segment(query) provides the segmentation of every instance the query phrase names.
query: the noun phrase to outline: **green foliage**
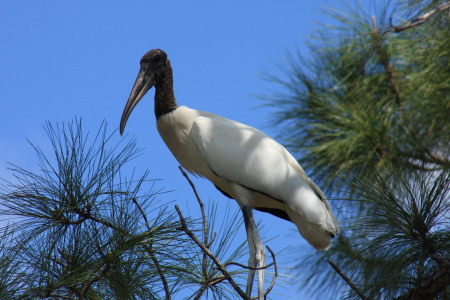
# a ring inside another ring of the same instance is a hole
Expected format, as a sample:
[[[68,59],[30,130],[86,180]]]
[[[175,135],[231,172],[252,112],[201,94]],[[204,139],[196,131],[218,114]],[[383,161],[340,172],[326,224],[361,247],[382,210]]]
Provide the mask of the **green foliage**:
[[[245,240],[241,243],[232,251],[230,241],[235,240],[238,229],[243,226],[239,209],[233,213],[228,206],[225,215],[230,215],[229,219],[220,221],[216,219],[217,213],[217,205],[209,202],[209,210],[206,214],[208,217],[208,224],[207,241],[212,242],[210,249],[219,260],[225,264],[238,261],[247,253],[247,244]],[[206,290],[196,288],[191,295],[186,297],[186,299],[194,299],[204,293],[207,299],[241,299],[233,290],[217,267],[201,250],[197,248],[191,262],[190,276],[184,279],[191,281],[195,287],[202,287]],[[246,280],[247,272],[237,267],[236,269],[229,271],[230,275],[242,282]],[[219,286],[219,282],[224,283]]]
[[[361,278],[361,285],[370,298],[392,298],[404,293],[410,288],[418,285],[421,281],[437,271],[439,266],[436,256],[450,257],[450,202],[448,198],[450,194],[450,172],[443,172],[436,178],[431,174],[417,174],[411,176],[397,172],[384,176],[376,176],[373,180],[373,185],[368,188],[366,184],[355,188],[362,192],[358,199],[368,208],[353,226],[354,236],[353,241],[359,241],[359,244],[353,243],[364,257],[370,259],[368,263],[362,260],[364,274],[354,278]],[[360,267],[356,272],[361,272]]]
[[[347,275],[353,279],[367,297],[371,299],[391,299],[399,296],[411,288],[419,285],[424,279],[429,277],[439,269],[438,257],[450,257],[450,203],[449,199],[450,191],[450,172],[446,171],[437,176],[431,173],[420,172],[412,176],[403,169],[389,174],[375,174],[370,177],[371,185],[367,185],[368,180],[356,180],[348,183],[358,193],[355,204],[360,205],[365,209],[358,210],[358,215],[347,219],[344,236],[339,238],[334,249],[326,255],[341,265]],[[325,257],[321,257],[322,264],[317,268],[331,276],[333,271],[326,264]],[[310,282],[315,280],[311,277]]]
[[[403,17],[415,18],[443,1],[386,1],[384,7],[378,2],[377,18],[373,18],[360,7],[342,12],[329,10],[337,25],[325,26],[312,37],[311,58],[307,59],[299,53],[289,55],[285,78],[267,77],[281,87],[281,91],[266,97],[267,104],[278,109],[272,121],[280,128],[280,136],[291,150],[301,154],[300,162],[307,170],[311,170],[313,179],[331,192],[342,226],[342,234],[337,237],[331,250],[304,258],[298,265],[306,286],[323,297],[323,285],[329,286],[329,294],[346,290],[351,298],[359,298],[326,262],[330,257],[369,299],[386,299],[400,296],[412,288],[416,288],[443,268],[450,260],[449,141],[450,137],[450,25],[448,11],[437,15],[423,24],[398,33],[391,32],[391,24]],[[443,292],[440,297],[447,300],[449,290]],[[435,297],[442,290],[435,284]],[[313,266],[308,273],[304,265]]]
[[[325,184],[334,181],[335,172],[357,177],[366,172],[381,166],[391,168],[407,165],[411,169],[440,169],[448,162],[444,155],[448,150],[448,139],[443,138],[450,130],[450,124],[447,120],[450,112],[450,29],[448,18],[398,35],[381,33],[389,27],[382,18],[377,32],[373,31],[370,19],[364,19],[356,11],[351,14],[338,15],[335,11],[332,16],[340,22],[342,26],[326,27],[314,37],[320,41],[310,47],[314,57],[308,60],[299,56],[291,55],[286,79],[268,78],[283,86],[283,92],[272,95],[267,103],[277,108],[274,124],[283,123],[292,135],[282,137],[293,150],[306,154],[301,163],[315,172],[315,178]]]
[[[161,288],[158,272],[148,256],[156,256],[165,265],[168,282],[176,282],[181,279],[178,264],[184,260],[181,252],[174,240],[182,238],[176,227],[178,223],[165,207],[157,203],[156,196],[160,193],[152,191],[153,181],[147,179],[148,173],[137,179],[124,180],[120,173],[124,165],[139,153],[134,141],[108,148],[111,135],[107,135],[104,123],[91,142],[89,135],[84,135],[80,120],[54,128],[49,122],[45,128],[54,150],[54,160],[50,159],[39,147],[33,146],[38,156],[40,173],[33,173],[12,164],[11,168],[16,181],[6,183],[1,193],[2,215],[12,217],[10,226],[3,228],[2,232],[11,244],[4,250],[14,258],[12,262],[19,271],[18,276],[5,282],[9,289],[16,286],[16,297],[31,299],[51,297],[90,299],[132,299],[134,295],[142,295],[141,298],[154,299]],[[153,212],[147,231],[141,215],[141,210]],[[22,281],[19,286],[13,284],[18,278]],[[150,192],[142,192],[144,188]],[[11,269],[7,265],[4,270]]]
[[[181,223],[175,213],[157,200],[162,190],[155,191],[155,181],[148,179],[148,171],[138,177],[126,167],[140,152],[133,140],[122,139],[118,144],[111,146],[114,134],[108,134],[105,122],[95,135],[85,134],[79,120],[53,127],[49,122],[45,127],[54,152],[51,157],[38,147],[32,145],[37,154],[39,171],[35,173],[11,164],[14,179],[4,183],[0,191],[0,218],[3,226],[0,233],[0,299],[170,299],[183,290],[192,290],[194,295],[200,290],[215,297],[233,299],[237,297],[209,259],[205,260],[206,269],[201,267],[202,252],[179,228]],[[240,262],[245,253],[242,242],[233,253],[230,248],[240,222],[237,217],[224,220],[217,236],[213,233],[215,212],[213,207],[208,215],[210,231],[211,251],[226,262]],[[199,222],[186,218],[187,225],[195,231],[203,230]],[[215,284],[204,285],[204,278],[220,278]],[[237,268],[231,274],[238,277],[247,272]],[[129,179],[122,175],[127,172],[132,175]]]

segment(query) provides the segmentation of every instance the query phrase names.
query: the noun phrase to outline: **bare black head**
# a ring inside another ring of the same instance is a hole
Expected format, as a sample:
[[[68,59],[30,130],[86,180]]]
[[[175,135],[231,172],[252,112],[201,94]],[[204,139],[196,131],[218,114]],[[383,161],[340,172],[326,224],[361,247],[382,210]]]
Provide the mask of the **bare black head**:
[[[146,53],[142,58],[140,62],[140,69],[133,87],[123,112],[120,124],[120,134],[123,134],[126,123],[133,109],[151,87],[155,86],[155,114],[157,118],[166,113],[172,111],[177,108],[173,90],[173,79],[171,65],[166,53],[159,49],[153,49]]]

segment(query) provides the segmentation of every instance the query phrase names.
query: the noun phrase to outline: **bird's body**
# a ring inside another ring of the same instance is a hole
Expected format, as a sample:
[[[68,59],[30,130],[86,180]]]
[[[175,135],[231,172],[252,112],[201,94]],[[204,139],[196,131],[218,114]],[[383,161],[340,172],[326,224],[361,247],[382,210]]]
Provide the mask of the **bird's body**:
[[[157,128],[162,138],[174,156],[185,169],[194,174],[208,179],[220,190],[231,198],[241,201],[232,186],[236,184],[247,189],[251,196],[250,203],[246,203],[255,209],[271,213],[277,216],[295,223],[303,237],[317,249],[325,249],[329,246],[332,235],[337,234],[336,221],[325,197],[318,187],[308,178],[298,163],[286,149],[261,131],[241,123],[210,113],[181,106],[169,113],[162,115],[157,122]]]
[[[339,226],[323,193],[309,178],[295,159],[284,147],[268,136],[255,128],[206,112],[178,106],[175,99],[173,88],[172,68],[165,52],[157,48],[146,53],[141,60],[141,68],[123,112],[120,127],[121,134],[133,109],[151,87],[155,86],[155,113],[158,131],[171,152],[182,166],[191,173],[209,180],[225,195],[236,200],[243,212],[250,252],[249,266],[254,267],[260,267],[264,266],[265,252],[253,218],[252,208],[269,213],[294,223],[303,237],[318,250],[327,249],[333,236],[337,234]],[[259,269],[258,291],[259,299],[263,299],[264,270]],[[247,287],[247,296],[250,297],[255,269],[250,269]]]

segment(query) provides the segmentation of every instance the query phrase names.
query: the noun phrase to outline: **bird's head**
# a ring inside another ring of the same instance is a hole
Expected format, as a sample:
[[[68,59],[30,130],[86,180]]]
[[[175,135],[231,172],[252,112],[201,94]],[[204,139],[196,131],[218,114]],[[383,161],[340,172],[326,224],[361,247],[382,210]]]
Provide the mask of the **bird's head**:
[[[140,69],[133,87],[121,117],[120,128],[120,134],[122,135],[127,121],[136,104],[141,100],[148,90],[154,86],[158,86],[161,82],[163,80],[165,71],[170,68],[170,63],[165,52],[159,49],[153,49],[146,53],[142,58],[140,62]]]

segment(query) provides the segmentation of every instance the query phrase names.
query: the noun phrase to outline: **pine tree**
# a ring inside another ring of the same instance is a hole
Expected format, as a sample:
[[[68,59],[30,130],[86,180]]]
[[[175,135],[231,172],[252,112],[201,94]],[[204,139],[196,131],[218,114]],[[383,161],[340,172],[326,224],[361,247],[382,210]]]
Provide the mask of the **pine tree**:
[[[323,285],[329,286],[328,292],[345,291],[350,298],[390,299],[402,296],[402,299],[450,299],[450,176],[449,172],[450,110],[450,23],[449,16],[450,2],[438,1],[388,1],[383,4],[374,1],[378,8],[374,16],[366,12],[361,5],[348,5],[344,12],[333,10],[328,11],[338,25],[324,27],[312,36],[310,47],[311,58],[306,58],[298,52],[290,55],[284,77],[267,77],[269,81],[279,84],[279,91],[266,97],[268,105],[278,109],[272,120],[282,132],[290,132],[289,137],[283,136],[285,144],[299,155],[301,164],[312,173],[313,179],[328,189],[340,214],[342,233],[336,240],[333,248],[325,253],[304,258],[299,265],[310,266],[308,275],[304,273],[307,268],[302,268],[299,273],[310,290],[323,293]],[[347,276],[348,282],[338,279],[339,275]]]
[[[216,206],[203,204],[187,175],[183,173],[192,185],[201,211],[202,220],[194,220],[184,216],[178,207],[174,210],[159,200],[162,190],[155,190],[155,181],[148,178],[148,171],[137,177],[129,164],[141,152],[132,138],[111,146],[114,132],[108,133],[106,123],[102,124],[95,135],[85,134],[80,119],[66,124],[53,125],[48,122],[45,128],[54,152],[48,154],[32,143],[38,158],[38,171],[33,172],[11,164],[13,179],[2,183],[0,195],[0,299],[201,299],[207,296],[217,299],[245,299],[246,268],[243,262],[248,256],[245,240],[235,246],[234,242],[238,228],[243,226],[238,209],[225,220],[215,220]]]

